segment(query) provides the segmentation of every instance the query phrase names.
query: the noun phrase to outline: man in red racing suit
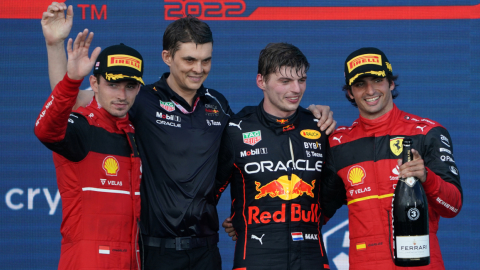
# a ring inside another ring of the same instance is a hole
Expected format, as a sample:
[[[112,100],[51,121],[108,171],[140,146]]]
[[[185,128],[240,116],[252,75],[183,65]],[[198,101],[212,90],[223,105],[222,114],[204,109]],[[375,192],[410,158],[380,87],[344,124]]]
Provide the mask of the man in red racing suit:
[[[354,52],[347,58],[345,70],[347,84],[344,88],[347,98],[360,110],[360,117],[349,127],[339,127],[329,138],[331,149],[327,154],[326,171],[334,173],[330,177],[326,177],[322,183],[322,206],[326,217],[332,217],[336,210],[344,203],[348,204],[350,247],[349,252],[350,270],[364,269],[444,269],[439,243],[436,234],[440,217],[454,218],[460,211],[462,204],[462,191],[459,174],[453,158],[453,145],[449,134],[445,128],[432,120],[409,114],[398,109],[392,100],[398,95],[395,91],[395,78],[391,73],[391,66],[383,52],[375,48],[363,48]],[[430,262],[429,266],[409,268],[395,266],[393,261],[392,212],[392,197],[399,177],[417,176],[422,183],[427,197],[429,218]],[[401,156],[403,139],[407,137],[413,139],[414,160],[402,165],[398,160]]]
[[[36,121],[35,134],[43,144],[53,151],[53,158],[57,175],[57,182],[62,200],[62,218],[61,231],[62,237],[61,254],[58,269],[140,269],[140,261],[137,243],[138,230],[137,225],[140,213],[140,196],[141,164],[134,137],[134,131],[127,114],[142,84],[143,62],[141,55],[133,49],[122,44],[106,48],[99,56],[99,47],[92,54],[91,60],[87,56],[92,36],[86,38],[87,34],[83,32],[78,35],[72,50],[72,39],[68,44],[68,62],[67,73],[62,81],[58,83],[42,110]],[[94,73],[90,78],[91,87],[95,92],[95,99],[85,108],[72,112],[83,77],[89,73],[95,63],[94,56],[98,56]],[[114,65],[115,57],[121,57],[124,62],[118,62]]]
[[[232,205],[232,222],[238,237],[235,249],[234,269],[243,270],[276,269],[330,269],[321,234],[323,220],[319,203],[319,188],[327,141],[327,135],[318,129],[315,117],[308,111],[298,106],[306,86],[306,73],[309,66],[305,56],[293,45],[281,43],[271,43],[260,54],[257,84],[264,92],[264,100],[257,106],[246,107],[232,118],[223,135],[220,148],[217,178],[217,190],[223,191],[230,182]]]

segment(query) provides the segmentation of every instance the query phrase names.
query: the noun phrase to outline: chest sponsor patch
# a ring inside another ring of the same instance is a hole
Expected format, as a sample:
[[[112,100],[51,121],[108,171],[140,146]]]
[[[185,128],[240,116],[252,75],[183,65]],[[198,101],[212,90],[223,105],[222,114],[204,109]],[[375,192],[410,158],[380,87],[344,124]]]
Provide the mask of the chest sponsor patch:
[[[175,106],[173,102],[165,102],[160,100],[160,107],[169,112],[171,112],[175,110]]]
[[[255,148],[257,149],[245,150],[240,152],[240,157],[245,157],[259,155],[264,154],[268,154],[268,152],[267,148]]]
[[[216,105],[209,104],[205,104],[205,114],[208,116],[217,116],[219,115],[219,111]]]
[[[393,154],[397,156],[398,156],[402,153],[403,149],[403,141],[404,137],[395,137],[390,139],[390,148]]]
[[[242,134],[243,136],[243,141],[244,143],[252,146],[258,143],[262,139],[261,136],[261,131],[259,130],[256,131],[248,132]]]
[[[315,139],[319,139],[321,137],[321,133],[319,131],[311,129],[300,130],[300,135],[305,138],[315,140]]]
[[[353,186],[359,185],[364,183],[364,180],[366,176],[366,173],[363,167],[357,165],[350,168],[347,175],[348,179],[348,180],[351,184]]]
[[[176,115],[170,115],[165,113],[157,112],[156,113],[156,117],[159,118],[163,119],[168,120],[179,122],[181,122],[181,117],[180,117]]]
[[[102,164],[102,168],[103,168],[107,176],[117,176],[117,174],[120,168],[119,167],[119,163],[115,157],[113,156],[107,156],[104,160]]]
[[[260,199],[268,195],[272,198],[278,197],[283,200],[292,200],[304,194],[313,198],[315,197],[314,189],[316,180],[312,180],[310,185],[301,179],[296,175],[292,173],[290,181],[288,175],[285,175],[262,186],[260,182],[255,181],[256,189],[259,193],[255,197],[256,200]]]

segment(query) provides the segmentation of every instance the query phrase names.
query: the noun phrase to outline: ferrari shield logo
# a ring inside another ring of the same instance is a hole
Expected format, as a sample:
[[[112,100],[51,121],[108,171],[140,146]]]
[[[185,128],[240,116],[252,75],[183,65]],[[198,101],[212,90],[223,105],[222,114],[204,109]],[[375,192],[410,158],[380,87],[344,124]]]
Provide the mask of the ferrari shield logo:
[[[252,146],[261,141],[261,134],[260,130],[256,131],[243,133],[243,141],[244,143]]]
[[[393,154],[394,154],[397,156],[398,156],[402,153],[403,149],[403,141],[404,137],[396,137],[390,139],[390,148]]]

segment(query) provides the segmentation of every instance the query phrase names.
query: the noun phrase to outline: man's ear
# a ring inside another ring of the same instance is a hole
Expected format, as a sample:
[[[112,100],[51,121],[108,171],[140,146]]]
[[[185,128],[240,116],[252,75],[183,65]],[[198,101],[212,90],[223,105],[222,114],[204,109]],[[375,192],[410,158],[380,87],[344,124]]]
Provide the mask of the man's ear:
[[[395,82],[392,80],[391,84],[390,82],[390,87],[389,87],[392,92],[395,88]]]
[[[94,75],[90,75],[89,79],[90,85],[92,89],[95,92],[93,93],[98,93],[98,86],[100,82],[97,79]]]
[[[171,66],[171,64],[173,60],[173,58],[170,52],[171,51],[165,50],[163,50],[162,53],[162,60],[169,66]]]
[[[256,81],[257,86],[261,89],[264,90],[265,90],[266,84],[265,77],[260,74],[257,74]]]
[[[354,99],[354,97],[352,93],[351,86],[350,89],[347,90],[348,96],[352,99]]]

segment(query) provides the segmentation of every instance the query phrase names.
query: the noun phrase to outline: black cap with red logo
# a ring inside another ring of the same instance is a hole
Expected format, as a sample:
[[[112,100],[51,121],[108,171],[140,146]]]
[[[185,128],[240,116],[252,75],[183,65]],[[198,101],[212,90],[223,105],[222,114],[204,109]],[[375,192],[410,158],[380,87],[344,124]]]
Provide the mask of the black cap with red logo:
[[[350,54],[345,61],[344,70],[345,74],[346,84],[350,86],[359,78],[367,76],[385,77],[388,75],[392,75],[392,68],[385,54],[380,50],[376,48],[370,47],[365,47],[367,48],[362,48],[355,51]]]
[[[108,82],[116,82],[126,80],[134,80],[144,85],[142,77],[143,76],[144,64],[141,54],[136,50],[121,43],[119,45],[115,45],[105,48],[99,55],[95,64],[93,74],[101,74]]]

